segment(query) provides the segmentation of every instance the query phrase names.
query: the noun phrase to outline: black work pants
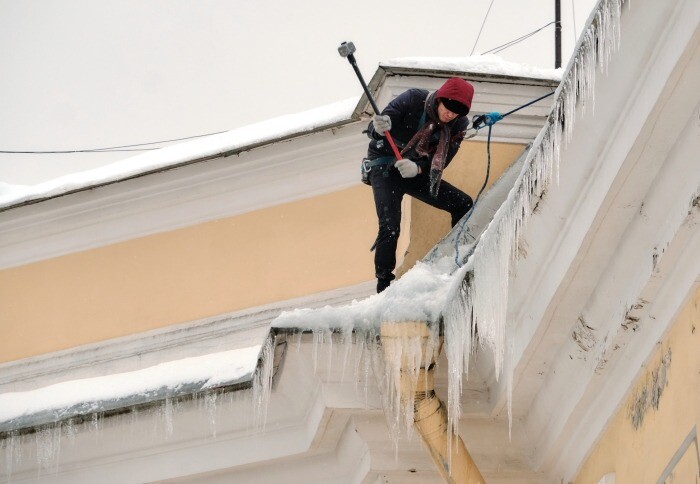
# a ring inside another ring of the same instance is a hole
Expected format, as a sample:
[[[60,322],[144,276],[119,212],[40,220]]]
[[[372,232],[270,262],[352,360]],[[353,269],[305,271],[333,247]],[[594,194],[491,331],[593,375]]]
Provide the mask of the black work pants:
[[[429,178],[426,174],[411,178],[402,178],[397,169],[386,165],[382,165],[371,168],[370,177],[378,220],[379,229],[375,245],[375,272],[377,279],[389,281],[394,279],[393,271],[396,264],[396,255],[397,243],[400,232],[401,204],[404,195],[407,194],[432,206],[450,213],[453,228],[469,210],[473,203],[471,197],[445,181],[441,182],[437,197],[431,197],[429,190]]]

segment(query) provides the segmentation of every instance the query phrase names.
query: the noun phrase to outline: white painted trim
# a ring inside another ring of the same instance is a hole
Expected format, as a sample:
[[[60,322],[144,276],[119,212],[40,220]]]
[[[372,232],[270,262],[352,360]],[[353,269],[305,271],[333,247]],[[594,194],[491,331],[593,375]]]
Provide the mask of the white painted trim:
[[[641,325],[632,338],[627,341],[624,353],[608,363],[604,378],[587,375],[590,379],[585,394],[582,394],[575,408],[565,410],[569,413],[567,425],[562,427],[564,435],[559,438],[563,445],[557,445],[552,438],[552,444],[547,453],[540,453],[536,456],[537,462],[549,461],[550,474],[563,477],[565,481],[573,478],[610,419],[620,407],[629,389],[644,368],[645,362],[671,327],[679,311],[700,286],[699,272],[700,265],[678,263],[671,274],[665,276],[663,285],[656,294],[655,303],[650,306],[646,318],[640,321]],[[692,260],[700,251],[700,232],[681,249],[682,253],[677,255],[678,260]]]
[[[575,123],[574,140],[562,153],[561,185],[549,191],[541,205],[544,216],[534,216],[528,231],[548,243],[533,244],[513,283],[516,356],[514,407],[517,415],[525,415],[526,428],[533,439],[535,468],[545,470],[553,479],[570,481],[611,417],[639,369],[669,326],[689,292],[695,289],[700,268],[700,244],[695,211],[682,223],[677,216],[686,214],[699,186],[695,155],[699,150],[697,136],[697,67],[691,75],[684,70],[691,52],[697,49],[697,29],[700,5],[685,0],[676,4],[636,5],[623,15],[622,48],[615,55],[607,78],[598,73],[595,117],[586,116]],[[614,326],[624,321],[626,306],[647,293],[652,302],[646,313],[656,320],[627,341],[624,348],[607,365],[602,376],[596,374],[615,341]],[[600,337],[588,354],[571,341],[571,332],[580,314],[596,314],[591,324]],[[661,274],[651,272],[651,248],[664,240],[667,245]],[[505,383],[492,384],[496,413],[504,409],[506,390]],[[660,30],[652,35],[642,28],[651,25]],[[636,215],[638,201],[644,201],[646,209]],[[624,31],[625,25],[634,25],[635,32]],[[610,263],[600,264],[607,251]],[[586,164],[590,165],[587,172],[579,173]],[[642,35],[646,43],[637,42]]]
[[[357,164],[366,149],[366,138],[361,134],[362,122],[242,153],[237,157],[221,158],[145,176],[20,207],[0,213],[0,268],[7,268],[151,234],[162,232],[338,190],[358,184]]]
[[[317,307],[342,305],[375,293],[375,280],[364,283],[239,311],[110,340],[85,345],[57,352],[0,364],[0,393],[15,391],[26,391],[63,381],[139,369],[167,361],[262,343],[268,335],[271,321],[283,311],[301,307]]]

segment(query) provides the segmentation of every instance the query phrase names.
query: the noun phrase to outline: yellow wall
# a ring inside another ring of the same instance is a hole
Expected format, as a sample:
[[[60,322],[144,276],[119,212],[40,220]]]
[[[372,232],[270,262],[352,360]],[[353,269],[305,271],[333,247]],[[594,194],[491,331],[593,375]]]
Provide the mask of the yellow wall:
[[[602,476],[615,472],[616,484],[632,484],[655,483],[693,429],[700,430],[700,289],[698,289],[683,308],[669,333],[650,358],[642,374],[627,396],[623,405],[608,425],[601,438],[583,465],[575,482],[581,484],[598,483]],[[681,484],[693,484],[699,481],[697,437],[680,459],[669,482]],[[656,401],[653,395],[659,395]]]
[[[370,247],[376,235],[375,214],[370,187],[358,186],[338,192],[181,229],[0,271],[0,362],[12,360],[197,319],[366,281],[374,277]]]
[[[367,281],[374,279],[373,254],[369,250],[376,236],[377,223],[370,187],[359,184],[355,187],[329,194],[167,232],[0,271],[0,363],[221,314]],[[404,214],[412,217],[410,236],[420,243],[407,242],[409,231],[403,230],[400,254],[411,243],[410,256],[421,257],[449,230],[448,216],[426,206],[415,216],[412,202]],[[474,196],[482,183],[486,157],[485,144],[471,142],[464,145],[444,176]],[[493,145],[492,182],[520,154],[522,145]],[[444,222],[435,224],[436,217]]]
[[[403,262],[397,271],[398,275],[405,273],[433,247],[451,228],[450,216],[447,212],[439,211],[418,200],[411,199],[410,242]],[[460,150],[444,173],[444,179],[465,192],[475,199],[484,182],[487,165],[487,151],[486,143],[473,141],[463,144]],[[491,166],[486,191],[520,155],[524,149],[524,144],[491,143]]]

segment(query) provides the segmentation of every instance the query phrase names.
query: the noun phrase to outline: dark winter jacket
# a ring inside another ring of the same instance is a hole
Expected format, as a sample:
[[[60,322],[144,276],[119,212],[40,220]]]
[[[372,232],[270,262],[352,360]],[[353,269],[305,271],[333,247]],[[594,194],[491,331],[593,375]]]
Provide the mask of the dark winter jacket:
[[[421,127],[420,122],[424,112],[426,99],[430,96],[428,90],[418,89],[411,89],[401,94],[389,103],[381,114],[390,116],[392,122],[391,135],[400,151]],[[467,116],[459,116],[447,125],[451,127],[451,138],[446,161],[446,167],[455,155],[463,138],[468,125]],[[371,122],[366,133],[371,139],[368,150],[368,158],[373,159],[386,156],[394,156],[389,144],[384,137],[376,133]],[[404,153],[404,157],[419,163],[423,176],[430,172],[431,159],[427,156],[421,157],[412,151],[408,153]],[[431,153],[435,151],[439,140],[439,133],[437,129],[430,140]]]

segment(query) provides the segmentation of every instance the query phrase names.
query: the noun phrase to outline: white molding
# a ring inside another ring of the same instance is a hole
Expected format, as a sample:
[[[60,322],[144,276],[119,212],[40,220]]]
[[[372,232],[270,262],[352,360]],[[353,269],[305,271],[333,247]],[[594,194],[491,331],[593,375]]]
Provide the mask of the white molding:
[[[697,212],[690,205],[700,186],[697,158],[700,147],[696,118],[698,73],[697,55],[699,6],[689,0],[671,4],[635,5],[623,14],[621,50],[615,53],[607,75],[597,72],[595,115],[585,115],[576,120],[573,142],[563,150],[559,186],[550,189],[531,221],[526,238],[537,237],[527,249],[528,257],[520,261],[511,289],[511,315],[515,323],[515,381],[513,397],[514,415],[523,417],[534,447],[533,465],[558,481],[572,478],[620,402],[639,369],[670,324],[689,291],[694,290],[700,270],[700,237],[697,232]],[[631,338],[620,330],[626,311],[639,297],[651,301],[645,313],[657,319]],[[595,335],[588,352],[580,348],[571,336],[581,314]],[[494,413],[503,412],[507,391],[505,382],[489,382],[494,399]],[[652,253],[656,243],[659,247],[659,265],[652,271]]]
[[[308,451],[318,431],[326,408],[317,378],[302,378],[311,369],[302,365],[272,392],[265,428],[255,428],[252,417],[253,401],[250,395],[242,398],[217,398],[215,423],[210,423],[208,412],[203,412],[197,401],[182,402],[172,413],[172,420],[157,412],[138,412],[136,420],[121,419],[117,416],[104,419],[99,429],[87,428],[76,433],[71,442],[62,442],[58,464],[42,471],[54,483],[95,482],[149,482],[223,470],[238,466],[302,454]],[[13,464],[12,481],[38,481],[38,459],[33,460],[33,452],[34,438],[13,443],[22,454],[22,460]],[[172,427],[171,434],[166,430],[167,425]],[[248,413],[250,418],[239,418]],[[226,418],[235,414],[238,418]]]
[[[469,114],[470,119],[475,115],[494,111],[506,113],[554,90],[559,84],[555,81],[536,81],[524,79],[515,79],[505,83],[503,79],[490,79],[478,76],[470,81],[475,86],[475,94],[473,104]],[[492,141],[496,142],[524,144],[530,142],[536,137],[551,109],[552,97],[548,97],[503,119],[492,128]],[[416,75],[395,75],[387,77],[377,97],[377,103],[381,110],[391,100],[409,88],[420,88],[433,91],[441,86],[445,79],[436,77],[424,77]],[[472,140],[486,142],[488,128],[480,129]],[[469,74],[464,74],[465,78],[470,79]]]
[[[283,311],[301,307],[321,307],[347,304],[356,299],[366,297],[375,293],[375,281],[364,283],[293,299],[274,303],[159,329],[85,345],[47,354],[0,364],[0,393],[15,391],[26,391],[64,381],[139,369],[163,362],[220,351],[261,344],[268,335],[271,321]]]

